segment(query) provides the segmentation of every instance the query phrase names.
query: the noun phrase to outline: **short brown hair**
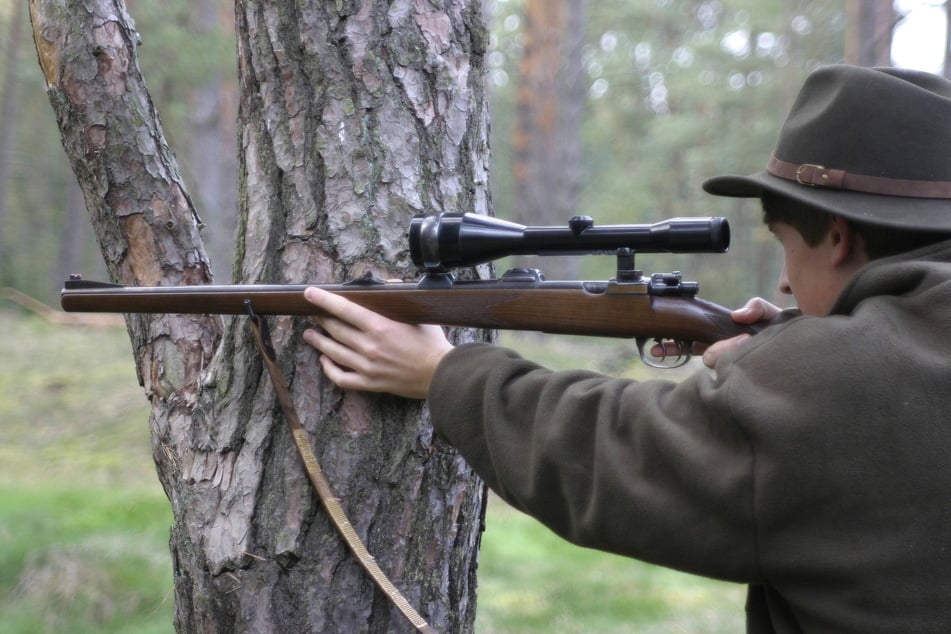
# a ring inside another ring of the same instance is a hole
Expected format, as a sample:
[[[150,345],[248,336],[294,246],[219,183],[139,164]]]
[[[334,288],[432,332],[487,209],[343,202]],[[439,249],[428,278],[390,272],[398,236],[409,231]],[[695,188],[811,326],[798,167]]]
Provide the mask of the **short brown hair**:
[[[780,221],[796,229],[809,246],[816,246],[829,228],[833,214],[817,207],[769,192],[765,191],[761,194],[764,223]],[[942,241],[951,239],[951,234],[945,232],[909,230],[903,230],[858,222],[847,219],[851,227],[862,237],[868,259],[877,259],[909,251]]]

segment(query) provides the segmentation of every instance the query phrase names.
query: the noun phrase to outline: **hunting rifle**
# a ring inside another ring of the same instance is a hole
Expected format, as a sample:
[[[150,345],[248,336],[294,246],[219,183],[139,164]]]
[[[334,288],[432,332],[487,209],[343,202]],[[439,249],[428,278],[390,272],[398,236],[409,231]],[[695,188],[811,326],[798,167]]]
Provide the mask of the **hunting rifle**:
[[[369,274],[342,284],[286,285],[227,285],[132,287],[84,280],[78,275],[69,276],[61,295],[62,308],[67,311],[100,312],[199,314],[247,314],[250,310],[259,315],[312,315],[318,310],[303,297],[307,286],[318,286],[390,318],[407,323],[634,338],[642,361],[654,367],[676,367],[687,362],[693,342],[708,344],[744,333],[754,334],[763,327],[735,324],[726,308],[696,297],[700,285],[684,281],[678,271],[647,276],[635,268],[634,253],[727,252],[731,235],[727,218],[675,218],[652,224],[596,226],[589,216],[574,216],[566,226],[527,226],[476,214],[443,213],[412,218],[408,236],[412,261],[425,272],[417,281],[387,281]],[[472,266],[512,255],[600,254],[617,255],[617,276],[607,281],[547,281],[537,269],[515,268],[492,280],[455,280],[453,268]],[[673,342],[678,355],[675,362],[654,361],[643,351],[647,341]]]

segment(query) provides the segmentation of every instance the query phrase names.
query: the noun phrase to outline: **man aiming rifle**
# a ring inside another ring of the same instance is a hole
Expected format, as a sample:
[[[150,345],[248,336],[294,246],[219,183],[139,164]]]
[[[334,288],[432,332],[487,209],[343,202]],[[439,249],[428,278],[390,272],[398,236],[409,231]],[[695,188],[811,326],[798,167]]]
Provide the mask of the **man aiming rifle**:
[[[633,382],[580,371],[550,372],[500,347],[483,344],[450,346],[439,327],[399,324],[331,293],[309,288],[305,297],[324,313],[304,338],[321,352],[321,364],[328,377],[342,387],[428,399],[437,432],[455,446],[499,495],[573,542],[702,575],[749,584],[747,623],[749,632],[951,632],[951,369],[951,82],[922,72],[839,66],[819,68],[806,81],[789,114],[765,171],[748,176],[720,176],[703,184],[711,194],[761,199],[766,224],[782,245],[785,263],[778,290],[794,296],[804,316],[751,337],[746,335],[716,343],[704,352],[705,368],[678,384],[663,381]],[[779,308],[755,298],[731,316],[747,325],[775,316]]]

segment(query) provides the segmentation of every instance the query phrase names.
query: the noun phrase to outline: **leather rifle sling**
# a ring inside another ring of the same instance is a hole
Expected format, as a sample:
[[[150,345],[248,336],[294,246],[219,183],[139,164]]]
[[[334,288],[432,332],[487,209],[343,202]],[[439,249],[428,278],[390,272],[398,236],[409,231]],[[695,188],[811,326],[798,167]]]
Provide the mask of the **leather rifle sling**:
[[[250,324],[298,452],[303,462],[308,476],[321,502],[339,533],[362,566],[392,603],[417,631],[426,634],[437,634],[436,630],[427,623],[389,579],[376,562],[352,526],[339,500],[335,495],[310,446],[308,433],[302,425],[278,364],[267,324],[260,316],[254,313],[250,300],[244,300],[250,319]]]

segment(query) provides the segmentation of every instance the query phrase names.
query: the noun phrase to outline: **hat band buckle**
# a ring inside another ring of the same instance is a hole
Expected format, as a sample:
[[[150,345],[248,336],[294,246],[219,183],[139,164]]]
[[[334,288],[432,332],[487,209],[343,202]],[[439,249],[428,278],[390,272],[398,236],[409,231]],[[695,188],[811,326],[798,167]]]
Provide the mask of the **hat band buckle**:
[[[815,164],[805,163],[797,168],[795,177],[798,184],[806,186],[814,187],[818,184],[827,185],[829,181],[829,175],[823,166]]]

